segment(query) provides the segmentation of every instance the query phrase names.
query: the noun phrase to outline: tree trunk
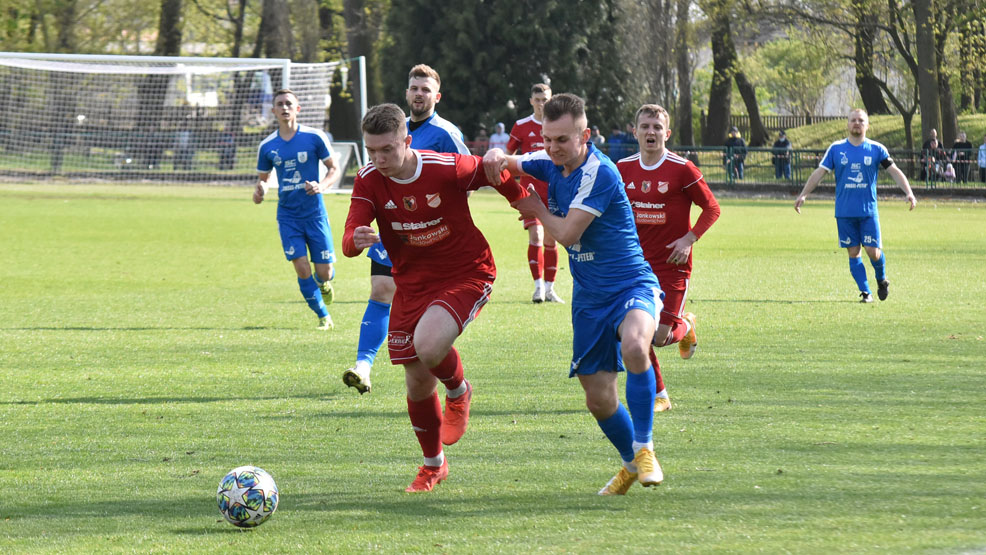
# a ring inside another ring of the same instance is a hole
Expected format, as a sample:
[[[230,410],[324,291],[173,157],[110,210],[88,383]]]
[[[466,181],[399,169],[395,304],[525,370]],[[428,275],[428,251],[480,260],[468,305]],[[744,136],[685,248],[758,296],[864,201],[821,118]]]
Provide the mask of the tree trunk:
[[[380,79],[374,74],[369,73],[378,69],[375,44],[379,29],[366,20],[366,0],[343,0],[343,14],[346,26],[347,42],[347,50],[349,58],[365,57],[367,70],[367,101],[368,105],[378,104],[384,100],[383,89]]]
[[[680,145],[695,145],[692,121],[691,67],[688,52],[688,40],[690,32],[690,22],[688,12],[692,0],[677,0],[677,22],[675,44],[676,65],[679,94],[676,109],[676,140],[672,141]]]
[[[161,0],[161,13],[159,22],[158,33],[154,54],[160,56],[180,56],[183,32],[182,27],[182,0]]]
[[[768,134],[760,116],[759,107],[757,102],[755,88],[742,71],[735,72],[735,80],[749,115],[750,125],[750,135],[749,146],[758,147],[766,145],[768,138]]]
[[[941,129],[941,109],[939,97],[939,83],[937,67],[937,53],[934,26],[934,17],[932,11],[932,0],[914,0],[912,5],[916,23],[916,44],[918,68],[917,77],[920,96],[920,107],[922,127],[922,137],[927,137],[931,129]]]
[[[650,92],[661,106],[670,107],[672,100],[672,80],[671,73],[673,32],[671,28],[670,1],[652,0],[649,11],[650,15],[650,28],[653,32],[649,33],[652,43],[652,49],[649,53],[649,58],[656,67],[651,74]]]
[[[257,43],[254,53],[254,57],[260,57],[261,53],[268,58],[291,58],[293,49],[292,39],[293,35],[290,21],[288,5],[286,0],[262,0],[261,20],[257,37]]]
[[[873,66],[874,50],[874,41],[877,33],[876,28],[876,20],[872,10],[867,9],[867,2],[863,0],[852,0],[852,11],[856,21],[854,39],[854,60],[856,75],[855,79],[864,107],[869,114],[888,114],[892,113],[883,96],[878,79],[875,75]]]
[[[718,146],[724,144],[731,114],[732,79],[736,61],[736,52],[732,41],[729,10],[724,6],[723,0],[716,0],[705,12],[710,15],[711,29],[711,44],[713,59],[713,73],[709,96],[708,112],[702,134],[702,146]]]
[[[321,31],[319,17],[319,0],[305,0],[294,4],[295,16],[294,20],[298,23],[293,24],[293,29],[299,40],[297,61],[304,63],[311,63],[318,62],[321,51],[320,45]]]

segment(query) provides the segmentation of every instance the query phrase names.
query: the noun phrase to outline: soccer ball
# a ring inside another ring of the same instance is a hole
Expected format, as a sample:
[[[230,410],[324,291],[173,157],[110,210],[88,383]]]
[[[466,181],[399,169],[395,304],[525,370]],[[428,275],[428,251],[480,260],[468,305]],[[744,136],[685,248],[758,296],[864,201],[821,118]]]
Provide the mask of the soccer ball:
[[[217,493],[217,501],[219,509],[226,520],[235,526],[247,528],[258,526],[270,518],[277,508],[279,496],[277,487],[272,477],[263,469],[252,466],[241,466],[230,471],[220,482]]]

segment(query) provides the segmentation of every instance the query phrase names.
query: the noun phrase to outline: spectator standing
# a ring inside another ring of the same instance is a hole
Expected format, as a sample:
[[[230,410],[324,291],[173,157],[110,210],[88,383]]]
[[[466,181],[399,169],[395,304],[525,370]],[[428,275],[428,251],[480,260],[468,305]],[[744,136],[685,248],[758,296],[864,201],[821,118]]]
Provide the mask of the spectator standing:
[[[978,153],[978,158],[977,160],[979,168],[979,181],[986,183],[986,136],[984,136],[983,143],[979,148]]]
[[[488,149],[500,148],[500,149],[505,151],[510,138],[509,134],[505,132],[505,126],[502,122],[498,122],[495,126],[496,132],[489,137],[489,142]]]
[[[779,179],[783,178],[787,180],[791,180],[791,156],[792,146],[784,130],[780,130],[778,136],[772,147],[773,161],[775,168],[775,178]]]
[[[472,142],[472,153],[478,155],[483,155],[489,147],[489,138],[485,126],[481,126],[476,136]]]
[[[602,145],[606,143],[606,138],[600,134],[598,126],[591,126],[590,141],[595,146],[601,149]]]
[[[732,171],[734,179],[743,179],[744,175],[744,163],[747,150],[745,141],[743,140],[737,127],[733,126],[724,144],[727,149],[726,156],[728,157],[727,162],[727,169],[729,169],[730,161],[732,166]]]
[[[956,176],[956,180],[963,183],[967,182],[971,163],[973,144],[968,141],[966,133],[960,131],[952,147],[952,159]]]
[[[921,158],[922,167],[920,179],[930,181],[933,183],[938,181],[942,178],[945,169],[944,165],[947,161],[948,157],[944,150],[939,145],[937,138],[932,138],[926,143],[927,147],[922,149]]]
[[[625,156],[624,144],[624,134],[620,131],[619,127],[614,125],[612,128],[610,136],[606,139],[606,143],[608,143],[608,156],[612,161],[617,161]]]

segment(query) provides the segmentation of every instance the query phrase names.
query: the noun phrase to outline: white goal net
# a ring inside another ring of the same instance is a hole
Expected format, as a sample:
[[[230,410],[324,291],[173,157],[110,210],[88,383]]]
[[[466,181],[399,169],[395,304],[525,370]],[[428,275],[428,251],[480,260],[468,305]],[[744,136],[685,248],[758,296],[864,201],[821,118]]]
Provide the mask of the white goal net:
[[[300,64],[281,59],[205,58],[0,53],[0,180],[36,180],[57,177],[72,179],[153,180],[169,182],[252,182],[256,174],[256,152],[259,141],[277,127],[271,111],[272,93],[279,88],[292,88],[301,103],[300,123],[333,133],[329,121],[329,107],[341,96],[360,113],[352,117],[358,120],[365,111],[365,85],[358,80],[362,73],[347,62]],[[346,162],[360,163],[359,150],[353,142],[341,140],[333,145]]]

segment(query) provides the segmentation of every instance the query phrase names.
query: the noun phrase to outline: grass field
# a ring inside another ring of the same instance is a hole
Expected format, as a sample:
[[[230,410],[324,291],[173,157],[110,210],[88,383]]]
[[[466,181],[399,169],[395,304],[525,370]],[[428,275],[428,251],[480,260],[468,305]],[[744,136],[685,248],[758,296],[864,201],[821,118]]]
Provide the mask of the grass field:
[[[373,393],[360,397],[339,379],[354,357],[357,331],[369,289],[367,258],[343,259],[338,263],[333,332],[320,332],[279,249],[273,203],[253,206],[249,189],[98,186],[21,186],[0,184],[0,553],[187,552],[414,552],[418,553],[549,552],[983,553],[986,545],[986,206],[923,201],[910,214],[900,197],[882,200],[881,216],[892,288],[887,302],[859,305],[843,251],[837,248],[831,201],[812,198],[799,217],[789,201],[723,199],[723,217],[698,245],[689,309],[698,315],[699,352],[684,362],[673,347],[659,352],[675,409],[655,418],[656,449],[666,474],[665,484],[612,499],[594,495],[618,468],[617,456],[587,413],[577,381],[566,379],[571,339],[568,305],[531,306],[524,233],[503,198],[482,191],[471,198],[475,218],[492,244],[500,269],[493,300],[457,343],[475,390],[469,434],[448,450],[451,478],[427,495],[404,494],[421,457],[406,417],[402,372],[382,356],[375,368]],[[270,523],[242,532],[220,520],[214,492],[225,471],[243,464],[261,465],[277,479],[282,503]],[[338,246],[349,199],[327,198]],[[566,267],[558,282],[567,299],[571,282]]]

